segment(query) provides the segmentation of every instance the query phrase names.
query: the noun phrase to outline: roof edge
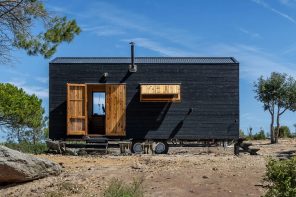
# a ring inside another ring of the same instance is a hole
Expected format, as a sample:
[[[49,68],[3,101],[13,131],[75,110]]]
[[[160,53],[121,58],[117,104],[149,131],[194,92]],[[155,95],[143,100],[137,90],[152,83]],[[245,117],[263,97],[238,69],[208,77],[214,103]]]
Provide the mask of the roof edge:
[[[64,62],[71,63],[83,63],[82,60],[86,60],[86,63],[90,63],[90,61],[94,61],[92,63],[111,63],[112,60],[112,63],[128,63],[127,59],[129,61],[131,57],[124,57],[116,56],[118,57],[113,57],[109,56],[111,57],[57,57],[50,61],[49,63],[66,63]],[[213,60],[208,63],[212,63],[214,59],[215,60],[229,60],[233,62],[231,63],[240,63],[233,57],[227,57],[217,56],[209,57],[211,56],[205,57],[196,57],[192,56],[188,57],[183,56],[181,57],[176,56],[172,57],[155,57],[153,56],[149,57],[135,57],[135,60],[154,60],[154,62],[150,62],[153,63],[159,63],[155,60],[162,61],[160,60],[171,61],[167,63],[171,63],[175,61],[177,62],[175,63],[194,63],[191,61],[196,60]],[[120,60],[123,62],[116,62],[116,60]],[[104,62],[101,60],[106,60],[106,62]],[[96,59],[99,62],[95,62]],[[165,63],[163,62],[158,62],[161,63]]]

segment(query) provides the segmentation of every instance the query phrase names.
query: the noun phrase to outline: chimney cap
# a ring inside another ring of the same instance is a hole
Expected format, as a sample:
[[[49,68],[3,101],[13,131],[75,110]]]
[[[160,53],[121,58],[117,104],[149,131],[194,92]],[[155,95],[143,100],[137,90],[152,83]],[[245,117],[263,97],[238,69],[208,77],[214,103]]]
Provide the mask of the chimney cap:
[[[132,41],[128,44],[135,45],[135,42]]]

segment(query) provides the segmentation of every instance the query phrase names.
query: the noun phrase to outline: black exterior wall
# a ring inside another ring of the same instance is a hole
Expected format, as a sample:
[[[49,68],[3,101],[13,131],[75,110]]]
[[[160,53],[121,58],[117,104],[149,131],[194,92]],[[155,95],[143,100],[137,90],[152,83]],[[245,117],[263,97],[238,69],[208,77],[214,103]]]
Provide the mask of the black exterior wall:
[[[100,83],[100,78],[104,72],[108,72],[107,83],[126,83],[127,98],[126,99],[126,138],[143,139],[167,139],[172,138],[193,140],[224,139],[237,139],[239,136],[239,62],[229,63],[189,63],[137,63],[137,72],[133,73],[128,72],[129,63],[55,63],[54,61],[49,64],[49,137],[52,139],[66,139],[66,123],[66,83]],[[140,102],[139,89],[139,83],[181,83],[181,102],[173,103],[168,103]]]

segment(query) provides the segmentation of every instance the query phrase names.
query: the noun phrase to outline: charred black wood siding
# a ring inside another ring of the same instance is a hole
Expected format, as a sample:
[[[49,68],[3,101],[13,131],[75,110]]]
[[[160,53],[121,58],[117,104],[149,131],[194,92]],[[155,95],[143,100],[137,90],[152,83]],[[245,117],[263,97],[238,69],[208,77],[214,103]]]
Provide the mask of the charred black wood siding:
[[[99,83],[101,75],[105,72],[109,73],[106,83],[126,83],[127,87],[126,138],[153,139],[166,139],[170,138],[187,139],[237,139],[239,135],[239,63],[227,64],[137,64],[139,70],[135,73],[128,73],[128,64],[103,64],[91,63],[87,64],[81,63],[66,63],[62,64],[50,63],[49,70],[49,105],[50,119],[49,124],[50,138],[55,139],[59,139],[66,138],[66,83]],[[181,83],[181,103],[143,103],[139,102],[139,83]],[[188,114],[191,108],[193,113]]]

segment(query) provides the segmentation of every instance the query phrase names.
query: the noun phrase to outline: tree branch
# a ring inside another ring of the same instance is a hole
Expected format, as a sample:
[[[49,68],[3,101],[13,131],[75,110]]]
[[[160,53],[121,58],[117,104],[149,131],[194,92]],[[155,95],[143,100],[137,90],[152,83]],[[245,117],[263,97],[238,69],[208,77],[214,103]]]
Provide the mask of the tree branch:
[[[8,13],[9,13],[15,9],[17,7],[24,1],[22,0],[19,2],[14,6],[9,9],[5,12],[0,15],[0,18],[7,14]],[[5,6],[6,5],[1,5],[4,6],[4,7],[6,10]],[[16,2],[16,1],[15,0],[15,2]]]
[[[289,108],[284,109],[281,113],[280,111],[279,115],[281,115]]]

